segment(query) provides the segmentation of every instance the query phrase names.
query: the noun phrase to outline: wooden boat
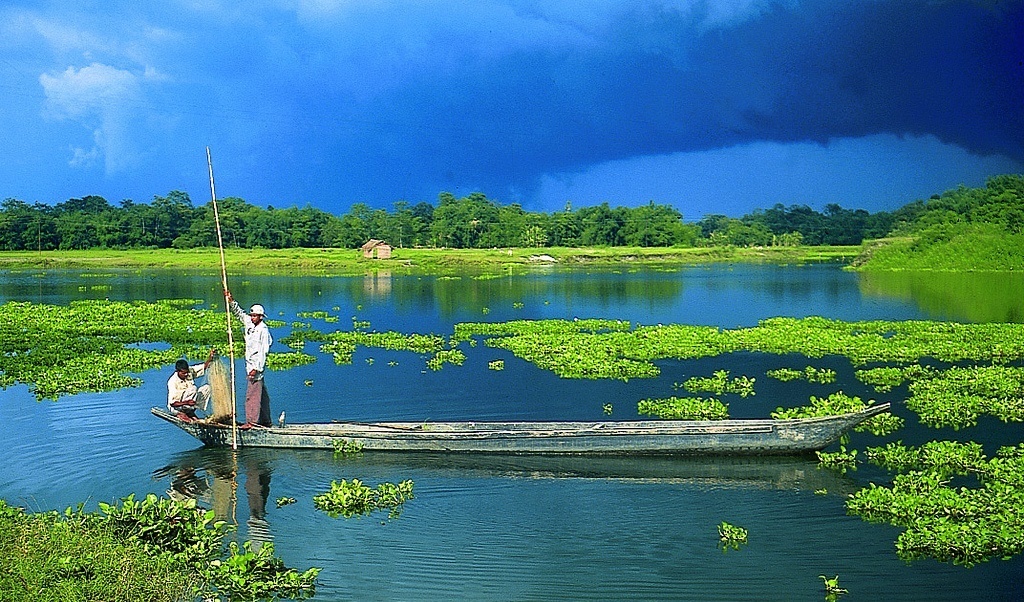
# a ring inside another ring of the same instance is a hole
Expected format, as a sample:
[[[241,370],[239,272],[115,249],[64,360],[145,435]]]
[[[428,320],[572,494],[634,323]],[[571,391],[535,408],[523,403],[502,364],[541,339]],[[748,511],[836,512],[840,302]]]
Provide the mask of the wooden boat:
[[[648,454],[659,455],[692,454],[771,455],[804,453],[822,449],[839,439],[845,431],[889,409],[889,403],[868,406],[859,412],[827,417],[782,420],[756,419],[706,421],[663,420],[649,421],[535,422],[385,422],[378,423],[342,422],[285,425],[280,427],[257,427],[237,431],[238,447],[257,447],[331,449],[347,443],[367,451],[511,453],[516,454]],[[231,446],[232,427],[199,421],[185,422],[159,408],[151,408],[153,414],[181,428],[207,446]]]

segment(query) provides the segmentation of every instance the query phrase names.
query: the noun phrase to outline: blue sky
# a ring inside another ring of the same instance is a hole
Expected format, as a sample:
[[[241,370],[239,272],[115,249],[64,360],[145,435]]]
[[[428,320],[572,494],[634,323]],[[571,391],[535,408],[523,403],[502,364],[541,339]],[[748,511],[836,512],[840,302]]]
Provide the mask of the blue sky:
[[[715,213],[737,216],[778,203],[886,210],[961,185],[980,186],[993,174],[1024,172],[1024,0],[546,0],[511,2],[488,0],[282,0],[44,1],[10,0],[0,7],[0,133],[6,151],[0,165],[0,197],[52,204],[91,194],[143,203],[176,189],[188,192],[197,206],[210,200],[205,148],[212,148],[218,197],[236,196],[263,207],[311,206],[342,214],[355,201],[390,210],[396,200],[435,202],[441,190],[462,196],[478,190],[501,203],[519,202],[528,210],[549,211],[599,204],[634,206],[652,201],[674,205],[691,221]]]

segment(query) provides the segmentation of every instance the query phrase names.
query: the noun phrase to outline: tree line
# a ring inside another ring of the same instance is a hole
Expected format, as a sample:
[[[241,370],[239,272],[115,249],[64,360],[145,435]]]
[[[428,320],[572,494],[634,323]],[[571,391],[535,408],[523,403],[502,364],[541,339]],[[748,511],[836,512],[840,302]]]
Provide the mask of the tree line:
[[[608,203],[575,209],[567,203],[563,210],[549,213],[525,211],[518,203],[501,204],[478,192],[459,198],[447,192],[440,193],[436,203],[396,201],[390,211],[356,203],[343,215],[335,215],[312,207],[260,208],[233,196],[217,201],[223,244],[245,248],[355,248],[374,237],[398,247],[491,248],[495,247],[596,246],[638,246],[643,247],[847,245],[938,224],[971,221],[996,223],[1018,234],[1024,223],[1024,178],[1018,174],[992,177],[984,188],[960,188],[911,203],[895,211],[871,213],[828,203],[822,213],[804,205],[778,205],[737,218],[710,214],[695,222],[685,222],[681,213],[670,205],[651,202],[637,207],[611,207]],[[174,191],[143,204],[126,199],[115,206],[99,195],[74,198],[54,206],[8,198],[0,203],[0,250],[45,250],[143,248],[188,248],[217,246],[217,232],[212,202],[196,207],[186,192]]]

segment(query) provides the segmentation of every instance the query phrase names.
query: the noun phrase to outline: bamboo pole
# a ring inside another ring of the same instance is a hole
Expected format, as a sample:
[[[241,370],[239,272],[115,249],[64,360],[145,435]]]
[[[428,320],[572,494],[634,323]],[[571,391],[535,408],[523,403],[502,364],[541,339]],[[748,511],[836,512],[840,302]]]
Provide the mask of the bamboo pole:
[[[212,204],[214,209],[217,236],[222,272],[222,279],[224,298],[227,320],[227,330],[230,364],[232,424],[232,449],[237,451],[237,432],[235,380],[235,365],[233,353],[234,344],[231,317],[231,310],[228,298],[229,291],[227,281],[225,255],[222,240],[222,235],[219,217],[219,212],[216,197],[210,148],[206,146],[206,151],[208,162]]]

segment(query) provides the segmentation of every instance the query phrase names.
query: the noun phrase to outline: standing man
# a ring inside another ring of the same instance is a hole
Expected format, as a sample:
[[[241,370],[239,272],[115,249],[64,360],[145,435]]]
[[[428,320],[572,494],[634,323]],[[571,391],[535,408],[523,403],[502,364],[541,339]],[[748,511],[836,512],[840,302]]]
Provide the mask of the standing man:
[[[264,307],[259,304],[252,305],[247,315],[228,291],[226,295],[231,310],[242,323],[244,327],[245,353],[245,362],[247,374],[247,388],[245,400],[245,424],[240,428],[247,429],[257,425],[267,427],[272,426],[270,411],[270,400],[264,379],[264,374],[268,352],[273,340],[268,328],[264,322]]]

